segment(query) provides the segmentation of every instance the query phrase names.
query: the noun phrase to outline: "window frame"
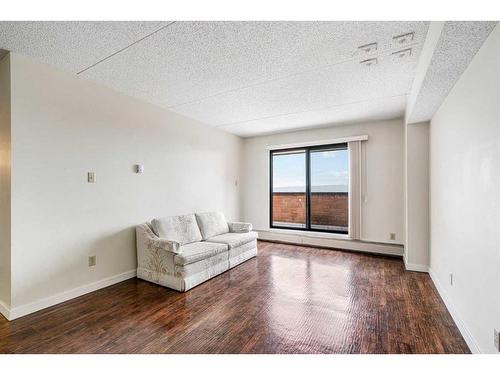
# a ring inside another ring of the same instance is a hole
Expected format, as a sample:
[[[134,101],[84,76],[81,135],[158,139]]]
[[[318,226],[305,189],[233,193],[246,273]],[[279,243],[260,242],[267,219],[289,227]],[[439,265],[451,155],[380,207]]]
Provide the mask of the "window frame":
[[[336,234],[349,235],[349,220],[350,213],[348,209],[348,227],[347,231],[321,229],[315,228],[311,228],[311,209],[310,205],[311,193],[310,155],[311,151],[316,151],[337,149],[349,151],[348,142],[343,142],[341,143],[325,144],[310,146],[279,149],[273,149],[269,150],[269,169],[270,173],[269,186],[269,227],[272,229],[282,229],[298,231],[313,232],[318,232]],[[305,155],[306,191],[306,228],[295,227],[279,226],[273,225],[273,154],[292,152],[294,151],[304,151]],[[348,200],[349,196],[350,187],[348,184]],[[349,161],[348,164],[348,171],[350,174],[349,165]]]

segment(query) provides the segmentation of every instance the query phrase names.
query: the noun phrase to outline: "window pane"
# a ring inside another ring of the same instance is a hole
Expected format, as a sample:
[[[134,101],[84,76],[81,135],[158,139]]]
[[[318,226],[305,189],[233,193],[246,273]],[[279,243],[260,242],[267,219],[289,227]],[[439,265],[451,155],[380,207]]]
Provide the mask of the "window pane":
[[[346,146],[345,148],[335,148],[319,150],[311,150],[310,155],[310,189],[311,193],[310,204],[310,225],[311,229],[343,232],[347,233],[348,229],[348,154]]]
[[[272,225],[277,227],[306,228],[306,155],[304,150],[290,152],[278,152],[272,154],[273,187],[272,196]]]

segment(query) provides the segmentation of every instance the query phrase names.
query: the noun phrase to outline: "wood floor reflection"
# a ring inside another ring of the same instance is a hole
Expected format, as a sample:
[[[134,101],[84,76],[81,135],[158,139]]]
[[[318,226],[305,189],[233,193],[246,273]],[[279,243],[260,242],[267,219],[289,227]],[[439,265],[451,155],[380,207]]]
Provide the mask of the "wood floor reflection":
[[[260,241],[257,257],[185,293],[180,293],[137,279],[129,280],[11,322],[0,317],[0,352],[5,353],[469,353],[468,348],[427,274],[405,271],[401,259],[272,243]]]

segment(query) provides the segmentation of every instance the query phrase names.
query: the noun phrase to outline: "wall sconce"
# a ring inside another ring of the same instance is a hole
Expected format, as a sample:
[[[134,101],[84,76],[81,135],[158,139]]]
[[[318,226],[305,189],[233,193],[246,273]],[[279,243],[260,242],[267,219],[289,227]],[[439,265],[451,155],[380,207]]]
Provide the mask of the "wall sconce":
[[[134,168],[136,173],[138,174],[142,174],[144,171],[144,166],[140,164],[136,164]]]

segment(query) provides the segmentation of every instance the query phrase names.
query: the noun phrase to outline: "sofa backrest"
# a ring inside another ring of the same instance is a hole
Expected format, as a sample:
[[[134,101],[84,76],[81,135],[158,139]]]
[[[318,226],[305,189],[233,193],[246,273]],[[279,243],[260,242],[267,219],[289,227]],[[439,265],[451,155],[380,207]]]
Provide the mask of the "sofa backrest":
[[[203,239],[196,218],[194,214],[188,214],[190,215],[185,215],[166,217],[152,220],[152,226],[154,230],[159,237],[178,242],[182,245],[200,241]]]
[[[227,222],[223,213],[219,212],[207,212],[203,213],[197,213],[196,217],[201,233],[203,239],[205,240],[215,236],[229,232],[229,228]]]

